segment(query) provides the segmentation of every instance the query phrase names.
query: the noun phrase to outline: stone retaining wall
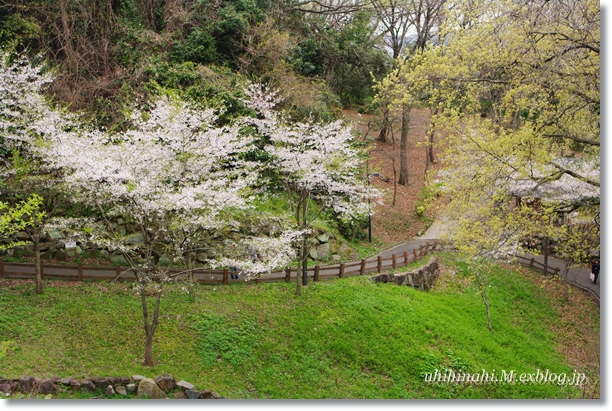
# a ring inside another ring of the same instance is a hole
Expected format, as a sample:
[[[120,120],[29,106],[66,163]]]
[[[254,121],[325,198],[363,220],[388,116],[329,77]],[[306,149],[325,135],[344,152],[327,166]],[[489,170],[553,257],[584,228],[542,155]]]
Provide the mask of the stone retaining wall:
[[[432,256],[427,264],[409,272],[393,274],[379,274],[372,277],[375,283],[385,283],[392,282],[398,285],[404,285],[425,291],[429,291],[435,284],[439,275],[439,265],[440,259],[436,256]]]
[[[139,375],[134,375],[130,377],[92,377],[84,379],[64,378],[57,377],[49,379],[42,379],[29,376],[25,376],[19,379],[4,379],[0,376],[0,394],[6,397],[17,396],[21,394],[27,398],[34,398],[38,395],[53,396],[62,392],[73,392],[78,391],[99,394],[94,398],[117,397],[115,396],[158,399],[172,398],[177,399],[223,399],[218,393],[207,390],[200,391],[195,389],[195,385],[183,380],[177,382],[171,374],[157,375],[154,379]]]

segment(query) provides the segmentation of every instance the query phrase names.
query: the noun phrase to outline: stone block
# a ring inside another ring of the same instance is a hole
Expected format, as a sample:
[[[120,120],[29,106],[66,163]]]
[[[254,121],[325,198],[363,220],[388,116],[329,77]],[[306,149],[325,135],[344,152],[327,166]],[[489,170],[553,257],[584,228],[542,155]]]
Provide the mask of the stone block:
[[[160,399],[167,398],[165,394],[158,386],[152,378],[146,378],[139,381],[137,392],[137,398],[145,398]]]
[[[72,379],[69,383],[70,386],[73,391],[80,391],[81,389],[81,383],[76,380]]]
[[[84,379],[85,380],[81,380],[80,385],[82,391],[87,392],[94,392],[96,391],[96,387],[94,383],[92,381]]]
[[[173,390],[176,386],[176,382],[174,378],[171,374],[164,374],[156,376],[155,381],[159,388],[166,393],[168,393]]]
[[[316,237],[318,241],[322,244],[324,243],[328,243],[329,239],[329,237],[326,233],[322,233],[324,234],[319,235]]]
[[[186,390],[185,393],[186,394],[188,399],[198,399],[200,395],[200,392],[196,390]]]
[[[202,399],[210,399],[212,398],[212,394],[211,390],[205,389],[207,390],[202,391],[200,394],[199,398]]]
[[[325,243],[316,247],[316,251],[318,255],[318,260],[326,260],[329,258],[330,252],[330,247],[329,243]]]
[[[57,392],[57,388],[54,383],[52,379],[46,379],[41,382],[38,388],[38,389],[37,393],[45,395],[52,394],[56,394]]]
[[[1,384],[0,385],[0,393],[6,394],[10,395],[12,391],[11,389],[11,385],[8,383],[3,383]]]
[[[26,376],[25,376],[20,379],[20,386],[21,392],[26,394],[31,392],[33,388],[34,381],[34,377]]]
[[[112,385],[108,385],[106,388],[105,393],[105,395],[110,397],[111,396],[115,395],[116,393]]]
[[[96,388],[104,390],[106,389],[108,385],[112,385],[112,380],[108,377],[93,377],[89,379],[96,387]]]
[[[180,380],[176,385],[179,387],[183,388],[185,390],[192,390],[196,387],[194,385],[184,380]]]
[[[82,254],[82,248],[79,246],[74,247],[76,248],[68,248],[66,249],[66,253],[67,257],[71,257],[71,258]]]

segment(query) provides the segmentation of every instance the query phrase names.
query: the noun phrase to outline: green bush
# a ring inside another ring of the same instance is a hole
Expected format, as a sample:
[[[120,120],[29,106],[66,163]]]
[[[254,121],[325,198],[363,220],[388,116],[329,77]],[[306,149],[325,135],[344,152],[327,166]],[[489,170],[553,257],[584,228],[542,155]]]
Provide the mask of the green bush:
[[[183,63],[188,61],[196,63],[206,64],[214,62],[218,59],[216,48],[216,41],[210,33],[200,28],[195,28],[186,39],[175,42],[170,53],[170,61],[174,63]]]

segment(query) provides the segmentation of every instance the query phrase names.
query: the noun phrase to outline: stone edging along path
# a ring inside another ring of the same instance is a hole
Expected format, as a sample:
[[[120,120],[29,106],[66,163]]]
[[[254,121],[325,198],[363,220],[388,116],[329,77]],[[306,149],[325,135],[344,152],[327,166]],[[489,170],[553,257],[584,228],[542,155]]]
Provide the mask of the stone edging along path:
[[[7,397],[16,394],[22,394],[24,399],[31,398],[41,395],[52,397],[63,392],[80,392],[97,394],[96,399],[115,397],[129,397],[141,399],[223,399],[218,393],[207,390],[200,391],[195,389],[194,385],[183,380],[177,382],[171,374],[157,375],[154,379],[139,375],[134,375],[130,377],[90,377],[85,379],[63,378],[57,377],[49,379],[42,379],[29,376],[25,376],[19,379],[0,379],[0,395]]]

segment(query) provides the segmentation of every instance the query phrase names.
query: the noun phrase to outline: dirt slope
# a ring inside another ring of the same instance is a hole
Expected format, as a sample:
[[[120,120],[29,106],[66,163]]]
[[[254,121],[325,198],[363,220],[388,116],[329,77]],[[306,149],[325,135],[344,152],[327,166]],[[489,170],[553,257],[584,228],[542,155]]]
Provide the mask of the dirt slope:
[[[415,206],[425,179],[425,135],[429,124],[430,110],[413,108],[411,113],[408,148],[408,162],[409,182],[408,186],[397,185],[396,202],[393,206],[394,183],[393,160],[395,158],[396,178],[399,178],[400,152],[400,124],[393,124],[393,131],[388,137],[388,142],[375,141],[371,152],[369,168],[370,172],[380,172],[382,177],[389,180],[387,182],[373,176],[371,181],[374,186],[385,191],[384,205],[378,206],[372,221],[374,237],[382,242],[384,246],[407,240],[425,231],[427,227],[425,219],[417,217],[415,210]],[[376,115],[358,115],[356,110],[347,110],[343,111],[348,118],[352,119],[354,126],[359,129],[365,138],[377,138],[380,130],[376,125]],[[434,164],[430,169],[434,169],[438,166]],[[434,147],[434,156],[438,152]]]

